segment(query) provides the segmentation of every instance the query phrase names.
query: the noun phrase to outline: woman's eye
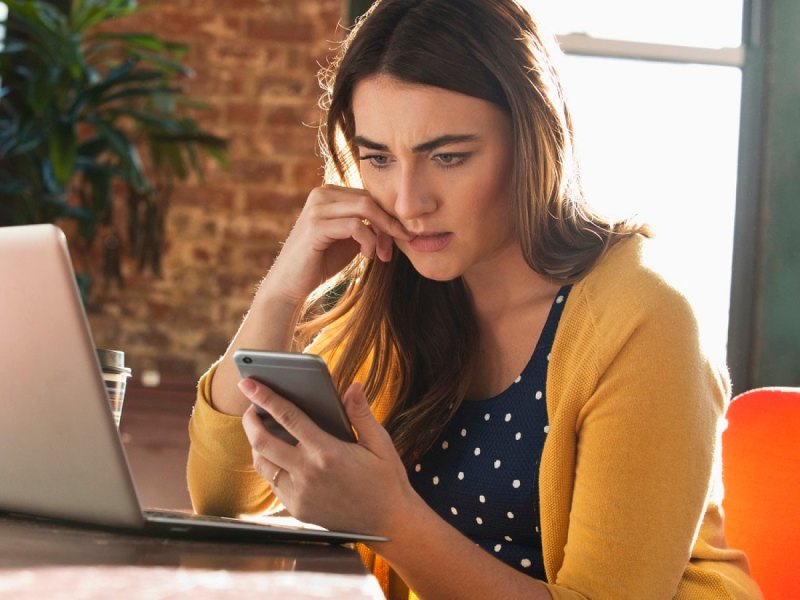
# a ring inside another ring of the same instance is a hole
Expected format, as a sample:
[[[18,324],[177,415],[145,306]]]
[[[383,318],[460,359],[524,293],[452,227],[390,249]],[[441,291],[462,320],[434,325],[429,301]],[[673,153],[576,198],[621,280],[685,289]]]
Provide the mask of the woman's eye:
[[[372,166],[379,169],[384,168],[389,164],[390,160],[388,156],[382,155],[367,155],[365,156],[360,156],[358,160],[364,161],[368,161],[370,164]]]
[[[443,167],[453,167],[462,164],[469,155],[466,153],[442,153],[437,155],[433,158]]]

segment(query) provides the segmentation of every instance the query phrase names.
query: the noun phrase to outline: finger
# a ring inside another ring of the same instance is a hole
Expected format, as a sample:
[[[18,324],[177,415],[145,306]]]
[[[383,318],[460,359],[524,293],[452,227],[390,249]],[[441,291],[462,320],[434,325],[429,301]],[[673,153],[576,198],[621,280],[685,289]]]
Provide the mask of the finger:
[[[352,238],[359,244],[362,255],[370,259],[375,258],[379,239],[372,225],[364,220],[359,220],[358,223],[351,223],[353,230]]]
[[[323,190],[335,190],[337,195],[325,195],[320,198],[319,203],[316,207],[319,211],[317,216],[331,219],[339,217],[347,217],[352,216],[367,220],[384,232],[393,237],[408,240],[413,239],[414,235],[409,232],[399,221],[383,209],[379,203],[366,190],[328,186],[323,186]]]
[[[375,451],[387,443],[393,448],[390,437],[381,424],[377,421],[372,413],[362,385],[355,381],[344,394],[343,403],[347,414],[358,435],[359,444]]]
[[[327,442],[336,439],[319,427],[299,408],[266,386],[252,379],[246,378],[239,381],[239,388],[250,401],[264,409],[297,440],[306,448],[321,449]],[[292,458],[300,450],[265,432],[271,438],[266,438],[267,442],[272,438],[270,453],[279,452],[284,459],[289,461],[288,468],[292,469]],[[254,410],[248,421],[248,426],[253,427],[252,419],[257,418]],[[280,461],[276,461],[280,466],[284,466]]]
[[[284,494],[292,494],[294,489],[294,484],[292,478],[291,472],[277,465],[255,451],[253,451],[253,467],[255,471],[260,477],[266,481],[277,495],[279,490]]]
[[[389,262],[392,257],[394,242],[393,238],[378,231],[377,236],[376,254],[381,261],[385,262]]]
[[[283,507],[289,510],[289,507],[293,500],[295,493],[294,481],[290,472],[282,468],[276,466],[261,456],[254,453],[253,460],[253,465],[256,472],[270,487],[272,492]]]
[[[359,214],[366,219],[380,231],[394,238],[402,239],[407,241],[416,237],[411,233],[394,217],[384,210],[376,200],[370,196],[367,199],[361,200],[361,204]]]
[[[374,257],[378,241],[377,236],[373,229],[357,217],[348,217],[329,221],[317,228],[322,236],[323,243],[326,247],[332,242],[344,240],[349,238],[354,240],[359,246],[359,250],[365,257],[370,258]]]
[[[252,450],[252,456],[253,468],[259,476],[272,485],[273,483],[277,483],[281,474],[285,474],[286,472],[282,467],[278,467],[275,463],[271,462],[255,450]]]
[[[416,237],[408,231],[397,219],[383,209],[383,208],[373,197],[369,196],[360,200],[359,214],[366,219],[380,231],[385,233],[393,238],[399,238],[407,241]]]
[[[252,405],[245,412],[242,417],[242,425],[253,452],[261,456],[274,466],[290,470],[294,467],[296,458],[295,448],[269,431]]]

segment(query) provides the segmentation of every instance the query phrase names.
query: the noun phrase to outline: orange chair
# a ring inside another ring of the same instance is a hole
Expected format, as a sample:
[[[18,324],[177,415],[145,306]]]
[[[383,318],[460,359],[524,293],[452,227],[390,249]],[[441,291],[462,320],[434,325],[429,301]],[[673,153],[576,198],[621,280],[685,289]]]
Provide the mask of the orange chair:
[[[766,600],[783,600],[800,599],[800,568],[796,565],[800,552],[800,388],[758,388],[735,397],[728,410],[728,426],[723,435],[723,477],[725,488],[724,510],[726,519],[726,536],[731,547],[739,548],[747,552],[753,577],[761,587]]]

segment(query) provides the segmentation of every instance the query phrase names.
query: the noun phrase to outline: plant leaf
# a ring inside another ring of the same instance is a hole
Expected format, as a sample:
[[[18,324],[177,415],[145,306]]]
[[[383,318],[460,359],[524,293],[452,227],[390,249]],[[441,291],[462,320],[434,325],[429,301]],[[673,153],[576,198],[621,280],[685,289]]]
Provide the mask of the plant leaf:
[[[137,97],[150,97],[167,96],[182,93],[181,87],[172,87],[160,85],[149,87],[135,87],[127,88],[118,92],[113,93],[103,97],[101,102],[106,103],[122,99],[129,99]]]
[[[51,138],[50,153],[50,163],[52,164],[54,177],[60,186],[66,186],[71,178],[74,168],[77,152],[77,140],[74,129],[71,122],[58,121],[53,130]]]

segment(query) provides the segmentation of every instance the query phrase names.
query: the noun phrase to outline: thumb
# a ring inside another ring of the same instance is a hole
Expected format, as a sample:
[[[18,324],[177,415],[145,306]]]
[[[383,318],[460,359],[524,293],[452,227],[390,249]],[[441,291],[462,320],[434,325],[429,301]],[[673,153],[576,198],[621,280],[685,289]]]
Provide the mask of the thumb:
[[[343,403],[347,414],[358,435],[359,444],[373,449],[377,443],[382,443],[383,436],[389,436],[375,418],[370,409],[369,404],[361,383],[353,382],[343,396]]]

